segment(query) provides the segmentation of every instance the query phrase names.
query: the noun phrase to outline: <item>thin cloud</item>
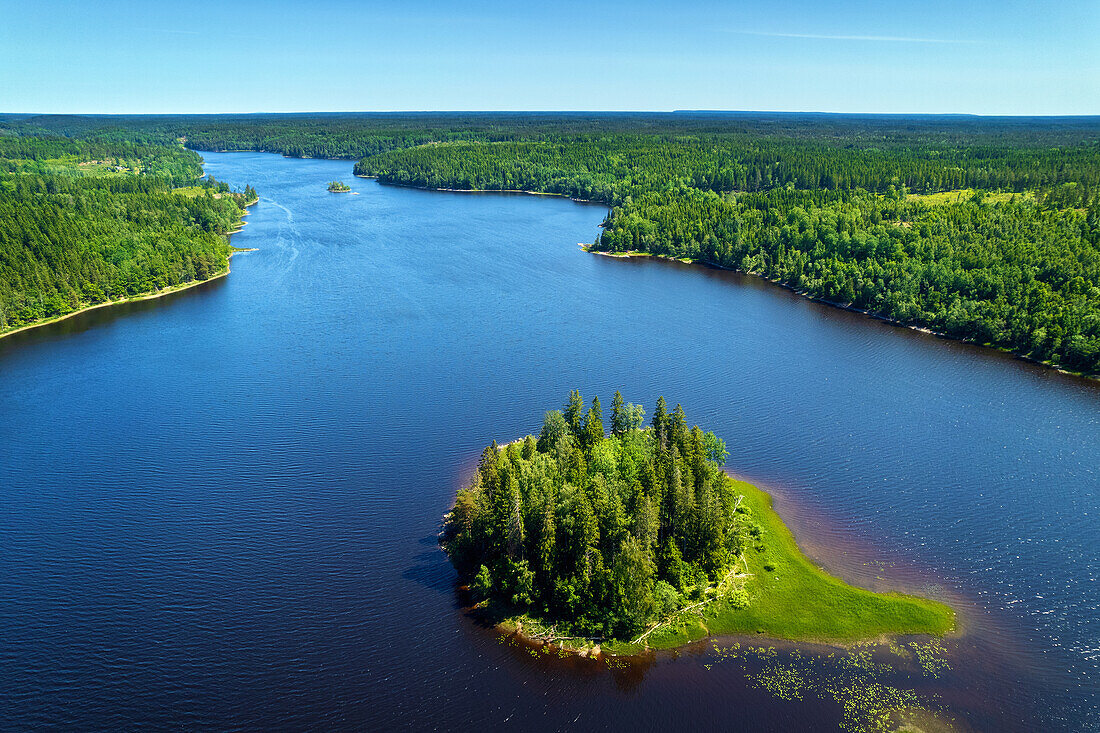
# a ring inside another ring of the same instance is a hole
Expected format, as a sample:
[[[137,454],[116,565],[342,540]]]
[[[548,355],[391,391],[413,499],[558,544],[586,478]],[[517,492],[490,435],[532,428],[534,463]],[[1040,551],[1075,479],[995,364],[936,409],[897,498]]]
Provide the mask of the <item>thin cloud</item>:
[[[230,33],[224,33],[217,29],[210,31],[190,30],[186,29],[155,27],[137,27],[133,30],[143,32],[190,36],[202,36],[212,38],[256,39],[260,37],[252,34]]]
[[[199,31],[180,29],[158,28],[152,27],[139,27],[134,30],[150,32],[163,33],[177,35],[204,35]]]
[[[754,31],[739,31],[730,31],[735,34],[768,37],[853,41],[913,43],[954,44],[975,44],[981,42],[972,40],[960,39],[942,39],[898,36],[852,35],[840,35]]]

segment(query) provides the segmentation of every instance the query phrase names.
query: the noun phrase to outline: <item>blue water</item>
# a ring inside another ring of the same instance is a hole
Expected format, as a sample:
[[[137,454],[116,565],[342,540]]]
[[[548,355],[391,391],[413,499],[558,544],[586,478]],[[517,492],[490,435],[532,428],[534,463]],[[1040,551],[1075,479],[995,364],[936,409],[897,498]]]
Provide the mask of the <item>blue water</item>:
[[[732,468],[772,489],[806,547],[845,548],[827,567],[868,585],[916,587],[959,603],[967,632],[956,644],[952,672],[931,689],[976,730],[1100,730],[1100,385],[978,348],[934,338],[810,302],[750,277],[663,262],[618,260],[586,254],[575,245],[594,239],[604,208],[536,196],[429,193],[352,178],[349,162],[285,159],[269,154],[204,154],[209,173],[262,194],[235,246],[259,249],[233,258],[230,277],[168,298],[94,312],[0,342],[0,728],[125,729],[154,727],[266,729],[502,726],[520,730],[585,726],[838,730],[839,710],[829,702],[781,702],[751,687],[736,664],[708,668],[706,647],[617,671],[583,660],[546,664],[508,646],[461,611],[452,571],[434,542],[440,518],[483,445],[533,431],[573,386],[608,401],[615,388],[650,407],[660,393],[727,440]],[[350,182],[357,195],[329,194],[324,188],[334,177]]]

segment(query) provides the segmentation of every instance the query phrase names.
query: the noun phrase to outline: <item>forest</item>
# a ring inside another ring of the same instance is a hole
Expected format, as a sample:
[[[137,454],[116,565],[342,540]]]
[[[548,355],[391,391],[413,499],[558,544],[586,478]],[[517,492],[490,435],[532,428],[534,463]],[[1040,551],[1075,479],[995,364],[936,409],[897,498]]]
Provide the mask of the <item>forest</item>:
[[[145,152],[148,167],[181,178],[185,171],[167,171],[153,156],[182,142],[195,149],[270,151],[290,156],[358,159],[354,172],[391,184],[475,190],[528,190],[606,203],[609,213],[592,250],[614,253],[643,253],[711,264],[765,277],[812,297],[955,338],[991,345],[1072,371],[1100,375],[1100,119],[1085,117],[995,117],[678,112],[670,113],[414,113],[149,116],[0,115],[0,135],[70,138],[96,160],[95,145],[122,145]]]
[[[848,585],[824,573],[802,554],[760,490],[728,477],[721,468],[729,454],[722,439],[689,423],[680,404],[670,411],[661,396],[647,426],[643,407],[629,403],[616,391],[606,425],[599,397],[587,404],[575,389],[562,409],[546,413],[540,433],[502,446],[487,446],[469,486],[458,491],[440,540],[475,602],[491,611],[493,619],[515,618],[531,632],[539,629],[557,639],[573,636],[601,639],[605,644],[671,646],[708,633],[767,633],[777,637],[856,640],[897,633],[946,633],[954,624],[953,611],[939,603],[900,594],[877,594]]]
[[[256,199],[255,191],[232,192],[227,184],[202,176],[201,157],[183,148],[116,142],[0,136],[0,333],[60,316],[89,306],[209,278],[226,270],[231,249],[226,234],[239,224],[245,205]]]

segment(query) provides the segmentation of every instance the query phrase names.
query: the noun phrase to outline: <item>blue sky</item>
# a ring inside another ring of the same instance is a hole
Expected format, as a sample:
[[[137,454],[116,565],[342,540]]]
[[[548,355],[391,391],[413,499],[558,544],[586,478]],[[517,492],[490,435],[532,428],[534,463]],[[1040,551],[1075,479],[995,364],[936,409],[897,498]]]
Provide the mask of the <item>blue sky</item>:
[[[53,2],[49,0],[0,0],[0,112],[99,113],[402,110],[640,110],[715,109],[910,113],[1045,114],[1100,114],[1100,4],[1099,0],[1018,1],[953,0],[838,2],[796,0],[635,2],[373,2],[369,0],[322,2]]]

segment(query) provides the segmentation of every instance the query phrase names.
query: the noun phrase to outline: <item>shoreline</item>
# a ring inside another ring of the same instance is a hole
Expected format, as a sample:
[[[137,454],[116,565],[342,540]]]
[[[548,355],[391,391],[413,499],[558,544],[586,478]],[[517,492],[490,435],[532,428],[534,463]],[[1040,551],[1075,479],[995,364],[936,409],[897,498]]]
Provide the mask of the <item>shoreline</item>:
[[[227,254],[227,263],[224,270],[205,279],[192,281],[146,293],[142,293],[129,297],[111,300],[87,306],[59,316],[25,325],[11,330],[0,332],[0,339],[33,329],[57,323],[96,309],[123,304],[156,299],[184,291],[228,276],[231,271],[231,258],[238,253],[257,251],[257,248],[234,248]],[[242,219],[236,228],[223,235],[227,237],[239,232],[248,224],[242,218],[251,213],[248,208],[258,203],[258,198],[245,205],[245,209],[241,214]]]
[[[523,613],[508,615],[510,608],[495,609],[483,602],[464,608],[467,614],[481,615],[497,631],[531,646],[583,657],[635,657],[660,653],[675,653],[692,645],[726,640],[754,646],[781,645],[795,650],[813,648],[850,650],[867,644],[885,646],[915,639],[958,639],[968,635],[967,600],[948,593],[927,594],[897,578],[876,591],[858,577],[851,583],[835,568],[842,563],[822,559],[818,553],[807,550],[777,508],[774,494],[725,467],[722,471],[739,485],[745,505],[764,529],[772,552],[765,554],[741,553],[743,583],[752,582],[752,601],[746,606],[705,606],[720,599],[722,580],[717,584],[718,595],[703,593],[703,601],[677,610],[650,626],[637,640],[558,634],[554,623]],[[837,601],[864,605],[877,619],[868,624],[861,613],[839,623],[809,622],[791,611],[791,604],[803,611],[828,610]],[[790,586],[776,588],[769,582],[789,573],[797,578]],[[497,445],[499,451],[526,441],[526,436]],[[820,552],[841,549],[813,543]],[[823,603],[816,600],[824,593],[831,597]],[[662,633],[647,640],[648,635],[663,628]]]
[[[997,345],[980,343],[972,340],[953,336],[924,327],[905,323],[889,317],[813,295],[782,282],[763,275],[743,271],[704,260],[697,260],[637,251],[618,253],[591,250],[589,244],[578,243],[586,252],[608,257],[621,258],[649,257],[686,264],[696,264],[755,277],[785,289],[809,300],[866,316],[894,326],[909,329],[944,339],[991,349],[1024,361],[1047,368],[1064,375],[1100,382],[1100,376],[1075,371]],[[521,193],[529,195],[562,197],[580,203],[611,206],[603,202],[571,197],[566,194],[512,189],[451,189],[381,181],[377,175],[358,174],[353,171],[355,177],[378,180],[380,184],[428,191],[459,193]],[[278,154],[285,158],[292,157],[275,151],[244,151],[216,150],[210,152],[261,152]],[[333,161],[361,160],[352,158],[324,158]]]
[[[25,325],[18,328],[0,333],[0,339],[19,333],[33,329],[57,323],[96,309],[148,300],[152,300],[188,290],[195,287],[227,277],[231,271],[229,261],[234,255],[244,252],[259,251],[255,248],[245,248],[232,251],[227,255],[227,265],[225,270],[203,280],[193,280],[177,286],[169,286],[158,291],[104,302],[88,306],[54,318]]]
[[[763,275],[721,265],[706,260],[676,257],[639,251],[632,251],[616,253],[589,249],[590,245],[583,243],[577,243],[586,253],[617,259],[650,258],[690,265],[699,265],[760,279],[768,283],[785,289],[807,300],[854,313],[898,327],[904,328],[947,340],[992,350],[1066,375],[1100,382],[1100,376],[1070,370],[1047,361],[1040,360],[998,345],[980,342],[954,336],[925,327],[906,323],[874,312],[814,295],[783,282]]]

